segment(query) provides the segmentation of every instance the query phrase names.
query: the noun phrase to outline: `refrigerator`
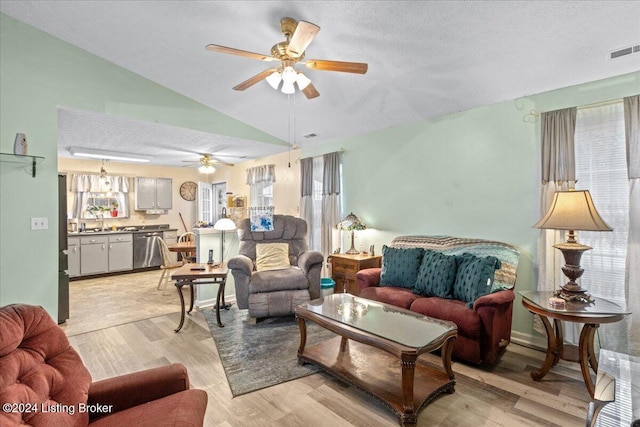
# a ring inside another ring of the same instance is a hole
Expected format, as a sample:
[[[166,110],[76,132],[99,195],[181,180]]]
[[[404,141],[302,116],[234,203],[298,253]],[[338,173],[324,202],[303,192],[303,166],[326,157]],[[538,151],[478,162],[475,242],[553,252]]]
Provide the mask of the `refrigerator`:
[[[67,241],[67,197],[66,184],[67,182],[66,175],[59,174],[58,177],[58,241],[58,252],[59,258],[58,275],[58,324],[64,323],[69,317],[69,287]]]

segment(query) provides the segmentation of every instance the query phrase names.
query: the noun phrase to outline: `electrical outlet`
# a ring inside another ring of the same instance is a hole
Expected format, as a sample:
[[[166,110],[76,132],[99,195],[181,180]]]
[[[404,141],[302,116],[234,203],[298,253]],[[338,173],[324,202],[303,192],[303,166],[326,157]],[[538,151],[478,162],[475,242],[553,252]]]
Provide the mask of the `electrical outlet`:
[[[44,230],[48,229],[48,218],[44,217],[40,217],[38,218],[31,218],[31,230]]]

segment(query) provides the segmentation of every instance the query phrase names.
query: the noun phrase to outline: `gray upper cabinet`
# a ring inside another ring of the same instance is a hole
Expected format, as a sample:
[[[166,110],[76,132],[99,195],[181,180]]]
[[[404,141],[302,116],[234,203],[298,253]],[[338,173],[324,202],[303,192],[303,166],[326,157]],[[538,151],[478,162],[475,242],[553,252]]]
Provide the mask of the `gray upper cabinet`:
[[[172,178],[161,178],[135,177],[135,210],[163,210],[172,209]]]

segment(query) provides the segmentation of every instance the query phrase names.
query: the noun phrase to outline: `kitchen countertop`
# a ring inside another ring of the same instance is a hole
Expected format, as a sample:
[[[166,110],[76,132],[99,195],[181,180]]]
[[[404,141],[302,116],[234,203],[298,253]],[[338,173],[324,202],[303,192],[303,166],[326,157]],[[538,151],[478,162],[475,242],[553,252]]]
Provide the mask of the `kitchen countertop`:
[[[118,227],[115,231],[110,229],[103,230],[103,231],[96,228],[88,228],[87,231],[81,232],[68,232],[67,235],[69,237],[78,237],[86,235],[109,235],[114,234],[137,233],[156,232],[177,231],[177,228],[172,228],[168,225],[161,224],[161,225],[132,226]]]

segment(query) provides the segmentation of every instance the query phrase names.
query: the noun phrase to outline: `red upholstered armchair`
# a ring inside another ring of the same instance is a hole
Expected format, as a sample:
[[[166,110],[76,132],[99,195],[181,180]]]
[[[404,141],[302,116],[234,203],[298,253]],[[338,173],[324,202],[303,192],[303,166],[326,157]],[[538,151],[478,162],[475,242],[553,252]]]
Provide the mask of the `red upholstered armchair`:
[[[36,306],[15,304],[0,307],[0,412],[0,425],[4,427],[21,425],[42,426],[202,426],[207,403],[206,391],[190,390],[186,368],[179,363],[94,382],[78,354],[71,346],[63,330],[59,327],[42,307]]]

